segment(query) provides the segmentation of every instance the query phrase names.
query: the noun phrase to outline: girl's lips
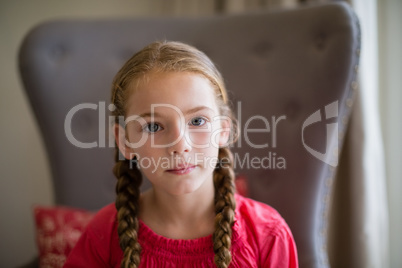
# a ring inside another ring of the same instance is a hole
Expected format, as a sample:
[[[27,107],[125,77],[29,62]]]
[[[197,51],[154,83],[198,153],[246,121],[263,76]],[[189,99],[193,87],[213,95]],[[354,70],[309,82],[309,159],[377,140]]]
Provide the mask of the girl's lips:
[[[189,166],[185,166],[173,169],[167,170],[167,172],[178,175],[182,175],[190,173],[191,171],[195,169],[196,166],[194,165],[187,165]]]

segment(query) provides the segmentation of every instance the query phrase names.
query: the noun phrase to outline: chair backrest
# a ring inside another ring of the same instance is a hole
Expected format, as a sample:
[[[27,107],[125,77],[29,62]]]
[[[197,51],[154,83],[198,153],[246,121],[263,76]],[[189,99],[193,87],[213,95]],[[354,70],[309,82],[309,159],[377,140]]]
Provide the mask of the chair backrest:
[[[47,22],[32,30],[22,44],[19,60],[21,77],[41,130],[51,166],[57,204],[79,207],[94,210],[114,201],[115,179],[112,174],[114,143],[109,144],[108,121],[108,108],[112,78],[125,61],[134,53],[150,42],[163,39],[181,41],[191,44],[207,53],[223,73],[241,127],[242,137],[234,146],[237,172],[248,179],[250,197],[270,204],[280,212],[291,228],[298,248],[300,267],[326,267],[325,234],[328,203],[335,167],[336,155],[340,150],[349,112],[349,102],[355,83],[354,69],[358,62],[359,36],[358,22],[350,7],[342,2],[287,10],[195,18],[155,18],[100,20],[70,20]]]

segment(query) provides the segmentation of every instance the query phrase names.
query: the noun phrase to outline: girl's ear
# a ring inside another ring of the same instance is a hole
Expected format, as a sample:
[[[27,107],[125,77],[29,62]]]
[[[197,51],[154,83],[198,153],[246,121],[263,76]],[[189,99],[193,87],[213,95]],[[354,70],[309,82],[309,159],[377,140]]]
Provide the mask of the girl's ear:
[[[126,132],[124,128],[119,124],[115,123],[113,127],[114,129],[114,135],[116,143],[122,155],[128,160],[134,159],[133,158],[134,152],[132,148],[130,148],[127,144],[128,142],[126,138]]]
[[[229,146],[229,140],[231,129],[231,119],[227,117],[224,117],[221,121],[221,130],[218,143],[219,145],[219,147],[226,147],[228,144]]]

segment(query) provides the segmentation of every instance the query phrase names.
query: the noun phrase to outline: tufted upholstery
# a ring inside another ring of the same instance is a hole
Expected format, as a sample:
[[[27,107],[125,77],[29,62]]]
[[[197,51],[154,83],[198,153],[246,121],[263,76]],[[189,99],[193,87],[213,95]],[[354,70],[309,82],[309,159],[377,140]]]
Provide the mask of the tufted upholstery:
[[[301,267],[325,267],[327,262],[325,247],[328,205],[335,169],[336,156],[341,147],[356,84],[355,80],[358,60],[359,32],[358,22],[349,6],[341,2],[289,10],[200,18],[171,18],[92,20],[71,20],[47,22],[33,29],[23,42],[19,57],[21,77],[41,129],[53,175],[56,203],[71,206],[95,210],[114,200],[113,153],[114,149],[109,146],[108,123],[108,109],[111,82],[114,75],[122,65],[133,53],[154,40],[163,39],[183,41],[194,45],[208,54],[216,63],[223,74],[242,130],[242,138],[233,146],[237,156],[237,172],[248,178],[250,196],[273,206],[282,214],[291,228],[297,244]],[[87,143],[96,142],[96,147],[84,149],[76,147],[67,138],[65,131],[66,119],[74,106],[85,103],[90,104],[84,109],[78,110],[71,119],[72,133],[76,140]],[[264,169],[247,165],[247,154],[251,163],[251,158],[264,159]],[[328,164],[313,156],[312,149],[326,155]],[[250,129],[265,129],[265,131],[243,133],[246,126]],[[252,144],[262,145],[259,149],[253,148]]]

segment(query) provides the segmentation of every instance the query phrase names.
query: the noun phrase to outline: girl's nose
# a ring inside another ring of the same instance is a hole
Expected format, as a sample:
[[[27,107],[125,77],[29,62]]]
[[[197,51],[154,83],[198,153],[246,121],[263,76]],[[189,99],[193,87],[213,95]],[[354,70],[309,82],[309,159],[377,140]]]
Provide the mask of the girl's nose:
[[[177,128],[174,132],[172,140],[168,147],[168,151],[169,155],[179,155],[190,152],[191,151],[191,147],[188,141],[187,131],[184,128],[184,131]]]

